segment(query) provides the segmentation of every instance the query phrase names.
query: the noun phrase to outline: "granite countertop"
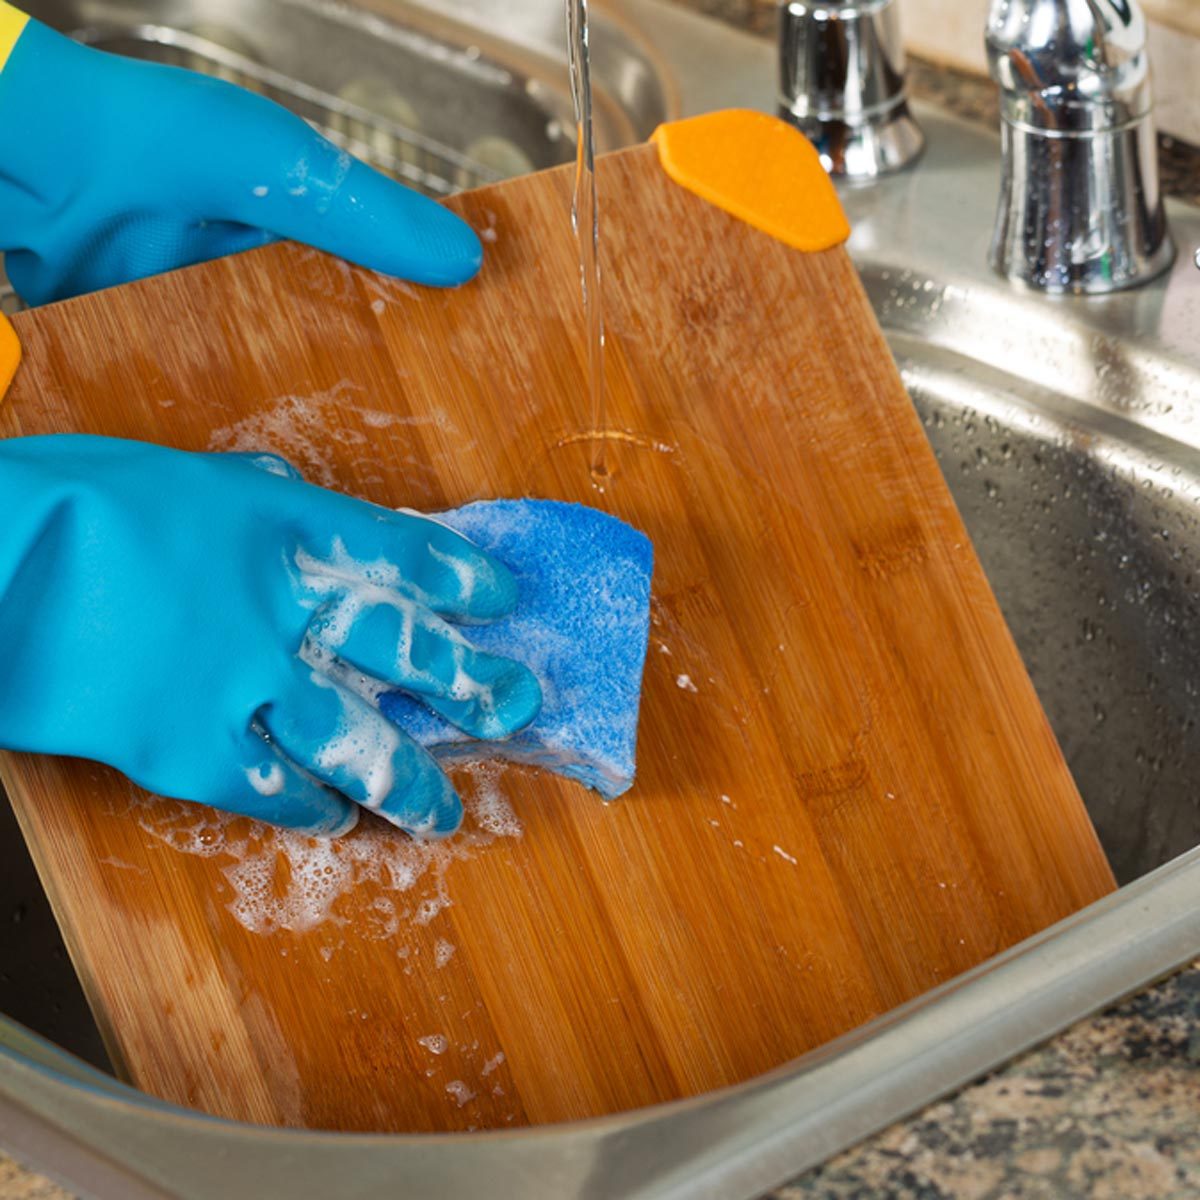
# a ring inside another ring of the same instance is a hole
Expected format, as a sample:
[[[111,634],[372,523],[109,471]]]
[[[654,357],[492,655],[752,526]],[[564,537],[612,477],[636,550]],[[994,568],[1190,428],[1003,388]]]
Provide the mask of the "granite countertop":
[[[1182,1200],[1200,1193],[1200,968],[1200,961],[1164,982],[1076,1026],[1039,1049],[1027,1053],[985,1079],[899,1123],[773,1193],[772,1200],[1146,1200]]]
[[[786,1185],[763,1200],[1182,1200],[1200,1195],[1200,959],[1185,970],[1086,1021],[948,1099],[932,1105]],[[966,73],[918,60],[910,63],[910,93],[967,117],[996,122],[995,88]],[[1160,166],[1165,192],[1200,205],[1200,150],[1167,138],[1160,138]],[[684,6],[750,31],[769,35],[775,28],[775,0],[676,0]],[[70,1200],[69,1194],[0,1153],[0,1197],[4,1200]]]

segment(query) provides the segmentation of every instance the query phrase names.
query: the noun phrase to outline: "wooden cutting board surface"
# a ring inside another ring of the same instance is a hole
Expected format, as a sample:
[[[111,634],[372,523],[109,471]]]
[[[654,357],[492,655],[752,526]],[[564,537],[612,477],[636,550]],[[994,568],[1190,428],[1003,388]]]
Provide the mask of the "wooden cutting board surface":
[[[18,316],[26,358],[0,417],[3,436],[74,430],[152,440],[194,450],[264,448],[289,456],[312,478],[383,504],[433,510],[484,497],[529,495],[577,500],[609,508],[653,537],[657,559],[636,788],[612,806],[553,776],[516,768],[459,775],[468,806],[467,833],[434,853],[369,820],[334,849],[187,805],[146,797],[109,769],[74,761],[8,755],[2,773],[118,1069],[148,1092],[214,1113],[262,1122],[357,1130],[498,1128],[606,1113],[712,1089],[768,1070],[953,976],[1099,897],[1114,885],[1094,834],[845,251],[796,252],[669,181],[649,146],[602,160],[613,480],[602,495],[589,480],[584,359],[568,168],[482,190],[453,201],[489,242],[485,273],[457,294],[417,290],[288,244]]]

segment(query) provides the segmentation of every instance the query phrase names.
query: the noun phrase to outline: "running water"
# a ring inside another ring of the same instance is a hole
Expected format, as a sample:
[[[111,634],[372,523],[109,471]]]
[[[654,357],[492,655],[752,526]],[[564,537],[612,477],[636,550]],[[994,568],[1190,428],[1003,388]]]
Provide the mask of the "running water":
[[[605,454],[607,426],[603,364],[604,328],[602,307],[599,212],[597,194],[588,33],[588,0],[566,0],[570,77],[576,127],[576,168],[572,212],[572,226],[578,240],[581,284],[585,321],[592,449],[590,467],[595,486],[602,491],[608,476]]]

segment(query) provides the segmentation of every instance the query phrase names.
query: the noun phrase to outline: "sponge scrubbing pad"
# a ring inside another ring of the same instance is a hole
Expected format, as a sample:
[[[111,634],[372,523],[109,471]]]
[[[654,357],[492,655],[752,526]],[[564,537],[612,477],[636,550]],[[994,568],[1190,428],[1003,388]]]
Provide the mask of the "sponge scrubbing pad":
[[[538,678],[543,690],[543,709],[533,724],[512,738],[497,742],[474,741],[402,692],[388,691],[379,696],[379,709],[441,760],[495,757],[542,766],[588,785],[610,800],[632,785],[640,691],[648,640],[652,546],[643,534],[608,514],[581,505],[537,500],[478,502],[436,517],[502,561],[518,579],[520,601],[511,618],[470,630],[471,641],[481,649],[526,663]]]

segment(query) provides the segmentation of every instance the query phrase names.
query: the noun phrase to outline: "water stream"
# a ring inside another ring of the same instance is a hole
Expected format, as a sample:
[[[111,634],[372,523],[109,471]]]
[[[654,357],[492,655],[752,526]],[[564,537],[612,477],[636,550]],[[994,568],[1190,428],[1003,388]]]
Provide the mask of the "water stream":
[[[594,485],[602,491],[608,479],[606,452],[607,421],[603,356],[604,350],[604,330],[600,246],[600,223],[595,166],[595,155],[588,33],[588,0],[566,0],[570,78],[576,128],[576,170],[571,216],[573,229],[578,242],[581,289],[587,350],[587,383],[590,402],[588,413],[592,444],[590,468]]]

